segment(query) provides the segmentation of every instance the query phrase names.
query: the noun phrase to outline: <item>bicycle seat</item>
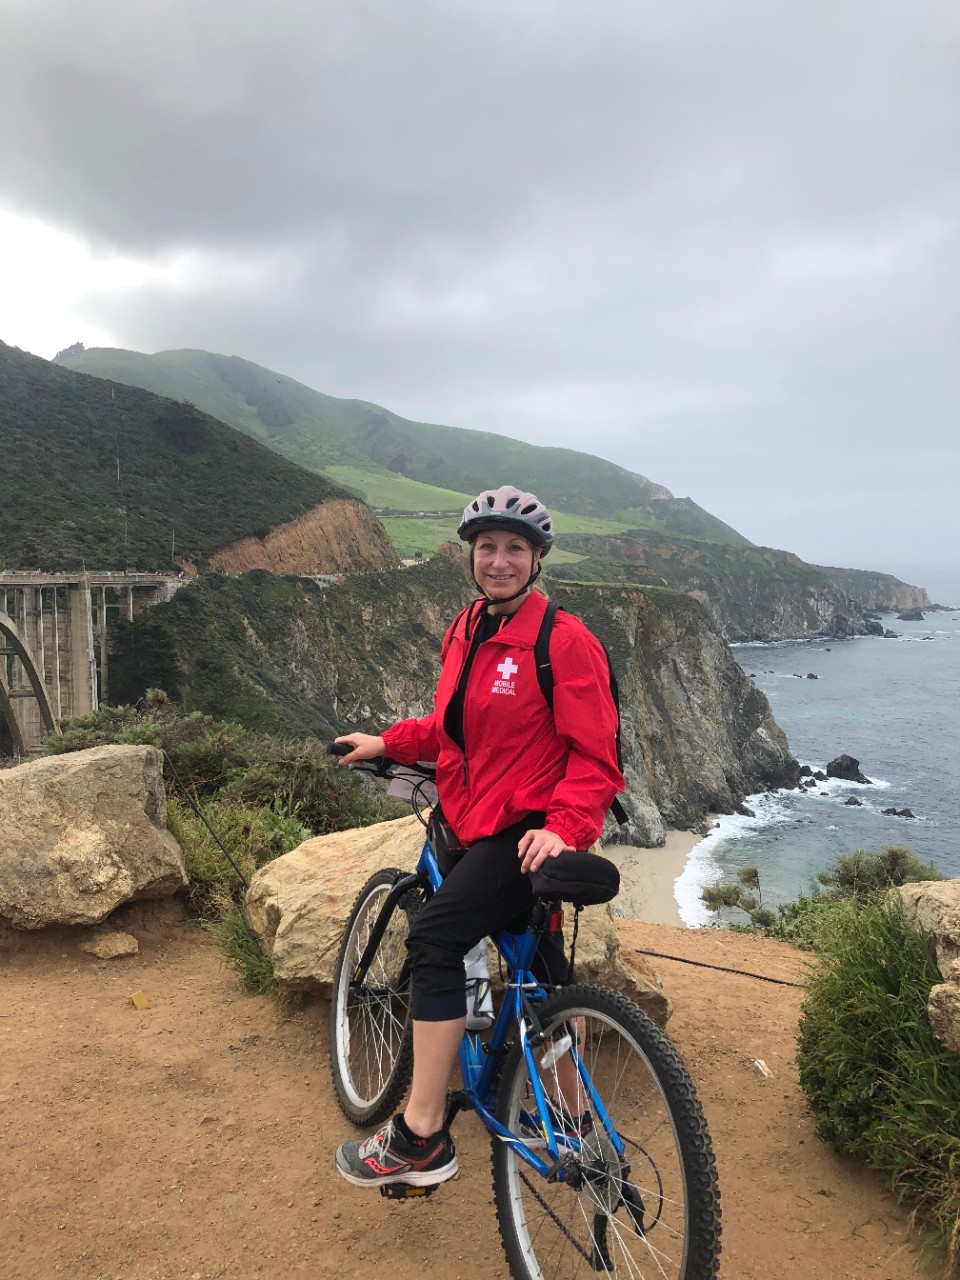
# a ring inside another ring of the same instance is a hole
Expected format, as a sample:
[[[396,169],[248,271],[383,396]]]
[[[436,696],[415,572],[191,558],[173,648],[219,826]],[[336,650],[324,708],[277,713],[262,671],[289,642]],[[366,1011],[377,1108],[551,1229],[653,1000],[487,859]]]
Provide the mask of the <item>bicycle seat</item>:
[[[620,874],[618,868],[603,856],[587,851],[566,851],[553,858],[548,858],[530,876],[534,897],[568,902],[579,908],[608,902],[616,896],[620,887]]]

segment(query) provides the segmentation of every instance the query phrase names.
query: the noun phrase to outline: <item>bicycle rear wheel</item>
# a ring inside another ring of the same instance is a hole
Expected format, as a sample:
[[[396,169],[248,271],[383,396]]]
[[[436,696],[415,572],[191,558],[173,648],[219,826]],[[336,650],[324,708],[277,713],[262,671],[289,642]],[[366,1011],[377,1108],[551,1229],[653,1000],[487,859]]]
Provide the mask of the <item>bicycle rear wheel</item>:
[[[330,1015],[330,1046],[332,1075],[337,1100],[345,1115],[359,1126],[378,1123],[390,1116],[409,1085],[412,1068],[412,1041],[410,975],[406,946],[410,920],[423,907],[424,895],[420,888],[409,889],[394,908],[383,936],[360,984],[353,980],[357,967],[389,894],[397,882],[407,874],[397,869],[384,869],[374,874],[363,886],[349,916],[335,965]]]
[[[514,1280],[548,1280],[596,1271],[618,1277],[682,1280],[715,1280],[720,1253],[720,1206],[714,1159],[701,1108],[683,1064],[664,1033],[630,1001],[605,988],[573,986],[545,1004],[539,1016],[548,1040],[534,1051],[540,1081],[558,1116],[566,1111],[566,1139],[559,1144],[566,1180],[547,1181],[531,1168],[504,1142],[493,1140],[493,1182],[498,1224]],[[536,1141],[536,1107],[525,1057],[518,1042],[504,1065],[497,1107],[498,1120],[533,1146]],[[577,1053],[624,1147],[621,1155],[578,1078],[573,1052]],[[568,1120],[585,1112],[581,1126]]]

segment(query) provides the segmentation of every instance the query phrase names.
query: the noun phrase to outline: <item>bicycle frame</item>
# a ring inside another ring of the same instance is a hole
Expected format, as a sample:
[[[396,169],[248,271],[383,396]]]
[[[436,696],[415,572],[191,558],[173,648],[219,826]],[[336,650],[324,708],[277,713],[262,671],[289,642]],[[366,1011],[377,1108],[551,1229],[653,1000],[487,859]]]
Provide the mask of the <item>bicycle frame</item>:
[[[465,1031],[459,1050],[459,1060],[466,1101],[496,1138],[512,1146],[518,1155],[542,1177],[564,1181],[566,1172],[564,1160],[534,1057],[536,1031],[531,1035],[531,1015],[536,1016],[530,1005],[544,1002],[549,996],[531,970],[538,943],[538,934],[530,928],[518,936],[503,930],[492,938],[507,968],[508,976],[504,998],[487,1043],[478,1032]],[[517,1027],[536,1104],[536,1115],[530,1113],[530,1123],[542,1133],[551,1162],[544,1160],[539,1153],[495,1119],[497,1073],[511,1030]],[[428,886],[435,892],[443,882],[432,847],[426,839],[415,872],[398,881],[387,896],[355,972],[353,982],[360,982],[375,954],[392,915],[404,894],[415,886]],[[570,1049],[584,1092],[595,1115],[621,1159],[626,1151],[574,1043]],[[579,1141],[564,1135],[563,1152],[579,1151]]]

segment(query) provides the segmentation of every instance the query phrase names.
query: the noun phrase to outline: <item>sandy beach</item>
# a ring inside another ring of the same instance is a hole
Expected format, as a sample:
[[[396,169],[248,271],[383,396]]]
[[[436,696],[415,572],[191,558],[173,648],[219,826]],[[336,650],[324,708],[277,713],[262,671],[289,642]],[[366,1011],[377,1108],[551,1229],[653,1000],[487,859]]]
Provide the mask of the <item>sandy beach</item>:
[[[658,848],[643,848],[624,844],[604,846],[603,854],[617,865],[621,873],[621,890],[614,904],[626,917],[651,923],[685,927],[680,917],[674,893],[674,884],[684,870],[691,851],[702,837],[694,832],[671,830],[667,834],[665,846]]]

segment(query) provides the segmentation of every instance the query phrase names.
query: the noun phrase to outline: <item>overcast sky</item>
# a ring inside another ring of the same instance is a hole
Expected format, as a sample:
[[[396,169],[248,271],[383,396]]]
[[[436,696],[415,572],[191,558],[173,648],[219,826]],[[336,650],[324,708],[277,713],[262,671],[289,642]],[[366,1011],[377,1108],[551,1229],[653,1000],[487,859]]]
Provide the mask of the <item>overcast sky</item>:
[[[84,0],[3,0],[0,33],[0,339],[46,356],[75,341],[149,351],[188,346],[244,356],[329,393],[377,401],[404,415],[595,452],[691,497],[757,542],[791,549],[812,561],[882,568],[960,561],[960,313],[960,8],[951,0],[583,0],[349,0]]]

